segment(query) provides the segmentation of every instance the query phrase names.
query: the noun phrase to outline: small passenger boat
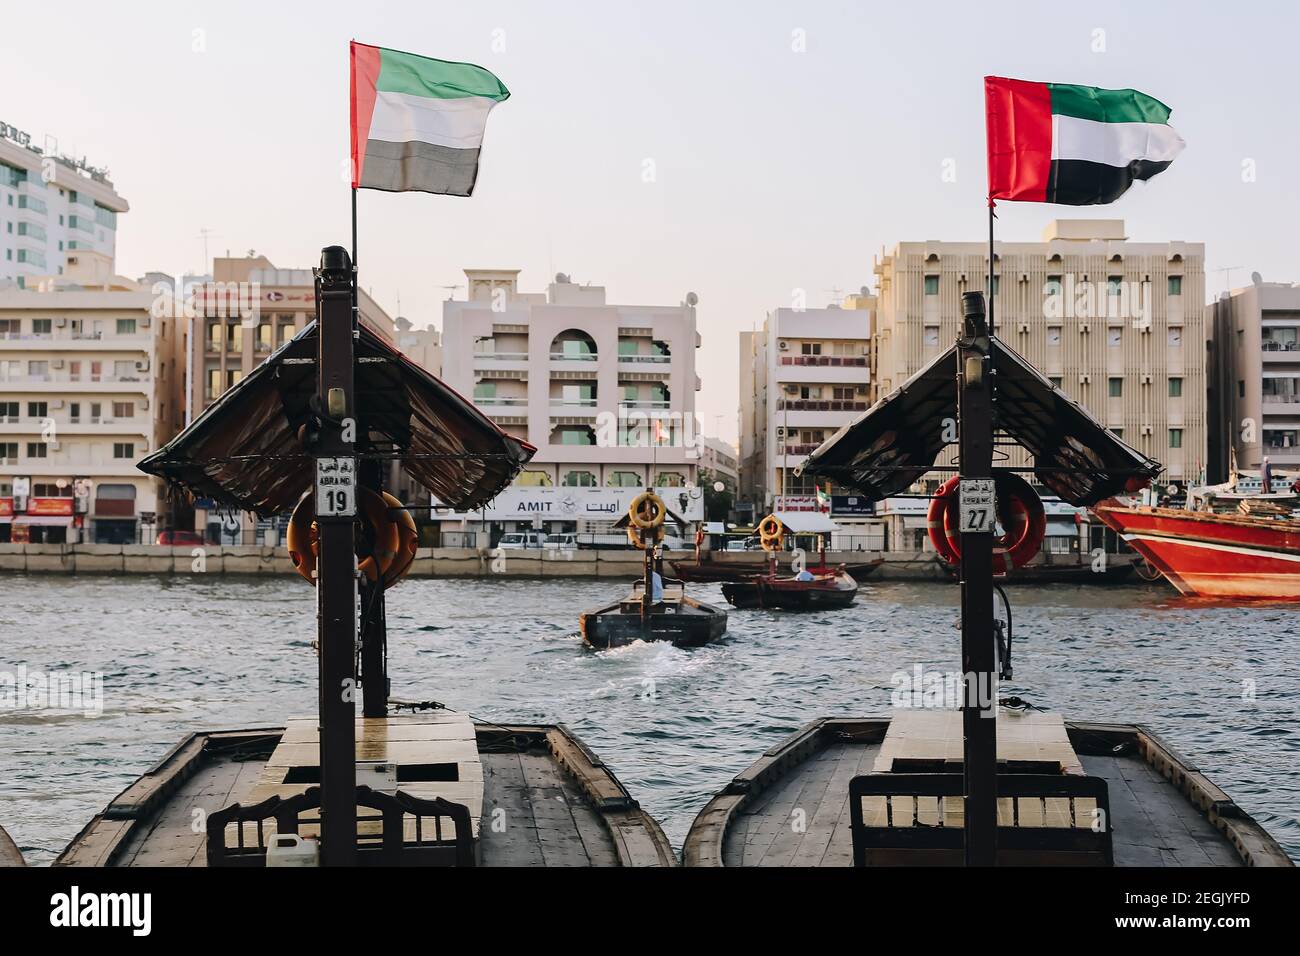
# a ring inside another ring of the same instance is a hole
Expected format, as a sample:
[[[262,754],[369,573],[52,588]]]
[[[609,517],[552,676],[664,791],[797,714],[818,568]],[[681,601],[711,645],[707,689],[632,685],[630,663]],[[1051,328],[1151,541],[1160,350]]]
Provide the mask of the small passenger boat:
[[[683,647],[699,646],[720,636],[727,630],[727,612],[687,597],[683,582],[663,576],[662,539],[666,520],[683,523],[651,488],[632,501],[627,513],[614,526],[626,530],[630,541],[644,553],[644,569],[641,579],[633,583],[630,593],[618,600],[580,615],[580,630],[587,644],[598,649],[624,646],[637,641],[664,640]]]
[[[824,514],[804,512],[777,512],[766,517],[759,524],[760,539],[771,560],[767,573],[739,582],[724,583],[722,590],[728,602],[738,608],[768,608],[803,611],[845,608],[852,604],[858,589],[857,581],[842,567],[831,569],[825,562],[825,534],[838,530],[836,525]],[[776,553],[782,549],[786,534],[805,533],[815,535],[820,564],[787,576],[777,574]]]
[[[535,453],[355,317],[355,271],[343,248],[325,248],[316,282],[316,319],[140,466],[181,492],[263,516],[292,513],[288,547],[298,573],[319,591],[316,607],[320,712],[270,729],[194,732],[89,821],[55,862],[67,866],[671,866],[676,858],[663,833],[603,763],[561,725],[487,724],[431,701],[410,705],[390,698],[383,594],[408,571],[415,552],[415,526],[402,503],[383,491],[384,474],[393,461],[448,506],[473,511],[499,494]]]

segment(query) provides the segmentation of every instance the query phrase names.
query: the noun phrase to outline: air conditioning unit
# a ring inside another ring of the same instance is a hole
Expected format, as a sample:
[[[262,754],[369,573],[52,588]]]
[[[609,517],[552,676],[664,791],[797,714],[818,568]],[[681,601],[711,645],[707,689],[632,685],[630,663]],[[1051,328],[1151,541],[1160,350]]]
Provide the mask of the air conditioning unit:
[[[785,435],[785,428],[782,426],[777,426],[775,430],[775,435],[778,440],[784,439]]]
[[[65,364],[65,360],[61,359],[56,359],[51,361],[51,367],[55,369],[62,369]]]
[[[149,370],[149,362],[147,359],[142,361],[137,361],[135,364],[135,370],[143,372]]]
[[[48,443],[48,449],[53,452],[59,451],[61,447],[61,443],[57,441],[52,441]]]
[[[1019,332],[1024,333],[1028,333],[1031,327],[1029,322],[1020,322],[1018,326]]]
[[[151,327],[151,318],[147,316],[138,320],[138,327],[146,329]]]
[[[138,405],[141,410],[148,410],[149,406],[149,400],[146,398],[138,400]]]
[[[54,319],[54,327],[59,328],[65,328],[67,321],[67,319],[63,317],[59,317]]]
[[[1151,425],[1147,425],[1142,426],[1140,431],[1143,436],[1149,436],[1153,434],[1153,429]]]
[[[1151,375],[1146,374],[1141,377],[1141,383],[1144,385],[1148,385],[1152,384],[1153,379]]]
[[[861,354],[865,356],[869,356],[870,352],[870,345],[866,344],[861,347]]]
[[[783,339],[778,341],[778,349],[781,351],[787,351],[789,348],[789,344],[787,340]]]
[[[1080,333],[1085,334],[1090,333],[1090,323],[1082,320],[1079,324],[1079,329]]]
[[[1079,377],[1079,384],[1083,385],[1087,385],[1091,383],[1091,376],[1087,374],[1081,374]]]

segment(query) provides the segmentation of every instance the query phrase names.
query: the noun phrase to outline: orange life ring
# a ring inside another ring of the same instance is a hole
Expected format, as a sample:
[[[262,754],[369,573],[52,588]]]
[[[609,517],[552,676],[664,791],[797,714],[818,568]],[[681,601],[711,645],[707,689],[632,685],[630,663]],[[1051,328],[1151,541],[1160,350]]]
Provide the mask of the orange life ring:
[[[397,498],[386,492],[381,492],[382,496],[387,508],[386,514],[397,526],[399,541],[397,552],[393,562],[384,574],[384,588],[390,587],[403,577],[414,562],[419,544],[417,527],[414,519]]]
[[[401,540],[398,521],[389,517],[388,510],[389,506],[381,495],[365,487],[359,487],[358,499],[361,515],[370,530],[373,543],[370,554],[363,555],[358,552],[358,567],[371,583],[378,581],[381,575],[385,576],[397,559]],[[290,559],[300,576],[314,585],[316,581],[315,574],[319,551],[318,528],[314,512],[314,490],[309,490],[298,502],[290,518],[286,536]],[[363,543],[363,536],[356,535],[357,544]]]
[[[768,515],[758,524],[757,529],[763,549],[769,552],[782,550],[783,540],[785,529],[783,525],[775,515]]]
[[[998,518],[1004,529],[1004,534],[994,539],[994,572],[1002,575],[1029,562],[1041,547],[1046,531],[1046,515],[1040,498],[1027,481],[1013,472],[1001,471],[995,475],[995,484]],[[959,476],[953,476],[941,486],[932,500],[927,515],[928,535],[937,553],[949,564],[958,564],[960,560]]]

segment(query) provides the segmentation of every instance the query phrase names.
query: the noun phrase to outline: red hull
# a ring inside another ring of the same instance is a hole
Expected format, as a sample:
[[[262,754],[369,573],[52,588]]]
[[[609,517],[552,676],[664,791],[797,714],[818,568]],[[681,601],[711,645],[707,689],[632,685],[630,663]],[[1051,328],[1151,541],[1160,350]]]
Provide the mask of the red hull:
[[[1184,595],[1236,599],[1276,599],[1300,601],[1300,521],[1272,519],[1161,508],[1126,508],[1104,503],[1094,509],[1098,517],[1119,534]]]

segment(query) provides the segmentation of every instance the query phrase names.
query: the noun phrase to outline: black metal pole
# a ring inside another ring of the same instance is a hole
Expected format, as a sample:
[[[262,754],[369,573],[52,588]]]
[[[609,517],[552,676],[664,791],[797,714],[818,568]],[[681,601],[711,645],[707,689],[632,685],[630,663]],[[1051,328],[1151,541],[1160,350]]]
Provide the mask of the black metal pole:
[[[997,850],[996,701],[994,691],[995,648],[993,629],[993,539],[991,523],[987,530],[961,534],[961,657],[966,690],[962,708],[963,740],[965,863],[977,866],[995,865]],[[963,295],[964,330],[957,349],[959,446],[962,485],[969,479],[992,478],[993,431],[991,346],[982,293],[974,292]]]
[[[326,514],[321,507],[321,493],[316,494],[319,553],[317,572],[319,667],[319,729],[322,800],[321,813],[322,863],[331,867],[356,863],[355,667],[357,582],[354,536],[355,498],[337,497],[329,509],[342,513]],[[356,277],[346,250],[335,246],[323,249],[316,281],[318,348],[318,396],[321,424],[315,459],[332,459],[334,481],[339,481],[342,469],[350,464],[351,486],[336,485],[341,494],[356,495],[354,360],[352,306]]]
[[[363,610],[363,625],[361,635],[361,678],[363,707],[362,712],[364,717],[383,717],[387,715],[387,701],[389,694],[389,683],[386,666],[386,618],[385,597],[382,578],[373,583],[363,578],[360,583],[361,606]],[[383,462],[376,459],[367,459],[360,464],[360,485],[380,494],[383,489]]]

